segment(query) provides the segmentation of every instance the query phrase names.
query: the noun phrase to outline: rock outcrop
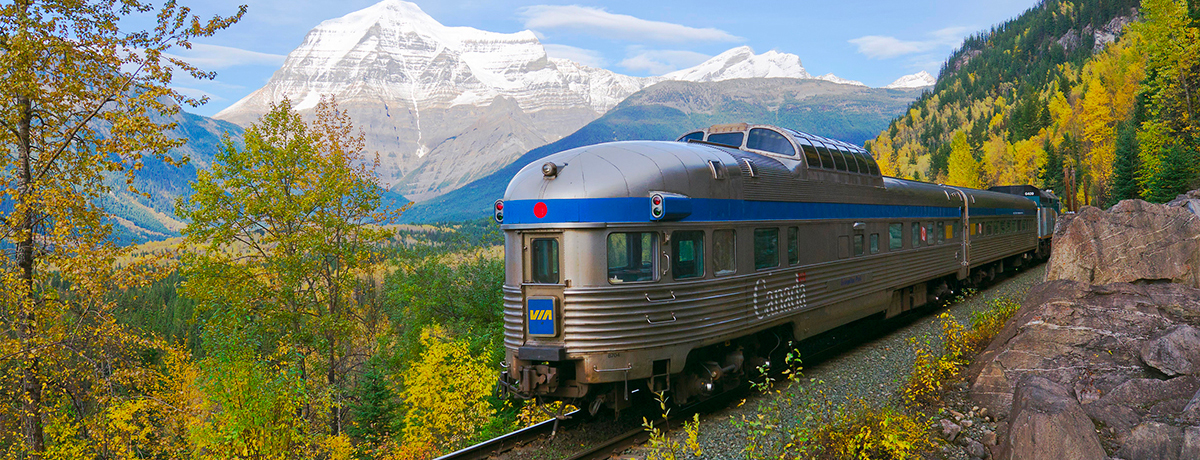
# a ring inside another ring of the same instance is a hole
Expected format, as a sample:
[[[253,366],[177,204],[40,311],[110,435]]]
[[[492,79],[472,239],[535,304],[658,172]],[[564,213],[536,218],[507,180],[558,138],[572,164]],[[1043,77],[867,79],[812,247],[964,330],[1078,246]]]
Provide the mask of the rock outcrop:
[[[1073,217],[1059,221],[1046,282],[1030,290],[1020,310],[967,371],[971,399],[1000,418],[998,458],[1200,459],[1200,260],[1200,217],[1189,211],[1189,205],[1200,205],[1200,192],[1191,192],[1169,205],[1156,205],[1137,200],[1123,201],[1108,211],[1088,207]]]
[[[1083,282],[1091,284],[1172,282],[1200,288],[1200,217],[1188,211],[1185,207],[1156,205],[1139,200],[1124,200],[1106,211],[1091,207],[1084,207],[1074,218],[1066,219],[1055,229],[1054,246],[1047,271],[1047,280],[1063,279]]]
[[[998,459],[1003,460],[1013,459],[1046,460],[1079,459],[1106,459],[1105,452],[1090,420],[1068,389],[1043,377],[1030,375],[1017,386],[1012,406],[1010,428],[1000,445]]]

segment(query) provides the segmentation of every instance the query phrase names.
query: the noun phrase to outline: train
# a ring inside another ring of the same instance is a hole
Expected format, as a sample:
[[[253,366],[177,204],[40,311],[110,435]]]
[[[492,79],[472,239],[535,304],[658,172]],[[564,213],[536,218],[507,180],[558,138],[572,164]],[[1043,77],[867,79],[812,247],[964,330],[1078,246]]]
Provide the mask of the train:
[[[669,392],[677,403],[699,400],[742,383],[786,345],[868,317],[890,318],[1048,255],[1059,202],[1051,193],[1026,184],[981,190],[885,177],[870,152],[853,144],[772,125],[737,123],[716,125],[684,134],[677,141],[624,141],[585,146],[550,155],[519,170],[494,206],[494,216],[504,234],[505,278],[503,288],[505,361],[496,386],[502,396],[566,401],[595,413],[603,406],[618,410],[631,404],[631,392]]]

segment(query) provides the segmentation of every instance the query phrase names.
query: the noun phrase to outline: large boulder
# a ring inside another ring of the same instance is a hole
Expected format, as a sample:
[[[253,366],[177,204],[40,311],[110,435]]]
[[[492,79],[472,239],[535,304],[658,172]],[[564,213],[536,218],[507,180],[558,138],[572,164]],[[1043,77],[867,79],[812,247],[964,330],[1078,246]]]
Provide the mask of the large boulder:
[[[1072,280],[1091,284],[1159,282],[1181,283],[1193,287],[1200,287],[1200,217],[1189,211],[1186,204],[1174,206],[1158,205],[1139,200],[1124,200],[1106,211],[1092,207],[1084,207],[1073,217],[1059,222],[1053,238],[1053,249],[1046,275],[1047,280]]]
[[[1200,190],[1194,190],[1186,193],[1178,195],[1175,199],[1167,203],[1167,206],[1172,206],[1186,209],[1194,214],[1200,215]]]
[[[1153,340],[1144,345],[1141,352],[1141,358],[1147,364],[1168,376],[1185,375],[1195,375],[1200,373],[1200,330],[1185,324],[1173,327],[1160,337]]]
[[[1185,376],[1167,380],[1151,379],[1129,379],[1098,400],[1084,405],[1085,412],[1094,420],[1104,425],[1115,438],[1122,439],[1134,428],[1145,420],[1172,422],[1182,418],[1181,414],[1200,388],[1200,380],[1192,376]]]
[[[1180,459],[1184,433],[1181,428],[1157,422],[1146,422],[1135,427],[1123,443],[1117,454],[1117,458],[1143,460],[1176,460]]]
[[[1141,351],[1152,340],[1162,337],[1164,332],[1179,324],[1200,325],[1200,290],[1177,284],[1159,284],[1141,285],[1118,283],[1100,286],[1062,280],[1043,283],[1031,289],[1019,311],[967,371],[972,399],[995,414],[1002,415],[1009,413],[1016,382],[1027,375],[1041,376],[1071,389],[1083,404],[1096,402],[1127,381],[1134,379],[1160,379],[1162,374],[1144,364]],[[1186,392],[1186,385],[1180,384],[1181,391]]]
[[[1092,423],[1068,389],[1043,377],[1031,376],[1023,379],[1015,391],[1009,428],[1000,445],[998,458],[1002,460],[1015,459],[1025,460],[1102,459],[1108,458]]]

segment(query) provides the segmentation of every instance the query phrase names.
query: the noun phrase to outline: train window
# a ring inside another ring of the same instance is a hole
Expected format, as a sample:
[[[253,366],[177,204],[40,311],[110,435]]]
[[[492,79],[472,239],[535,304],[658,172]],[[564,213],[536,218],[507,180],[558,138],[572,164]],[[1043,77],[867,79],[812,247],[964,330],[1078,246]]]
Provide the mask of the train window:
[[[952,240],[958,232],[959,224],[958,222],[952,222],[947,226],[946,231],[946,240]]]
[[[704,131],[697,131],[686,134],[679,139],[680,142],[687,142],[690,140],[703,140],[704,135]]]
[[[876,162],[870,154],[866,154],[865,158],[868,163],[869,168],[871,174],[877,176],[881,175],[880,170]]]
[[[794,138],[803,151],[809,168],[822,168],[821,160],[816,148],[811,145],[808,140],[801,138]]]
[[[736,272],[735,235],[735,231],[731,229],[724,229],[722,230],[714,230],[713,235],[713,248],[714,274],[718,276],[732,274]]]
[[[870,235],[869,242],[869,250],[871,254],[875,254],[880,251],[879,238],[879,233],[874,233]]]
[[[922,240],[927,242],[928,246],[934,246],[936,238],[934,235],[934,222],[926,222],[922,234]]]
[[[531,282],[535,283],[550,284],[558,284],[560,279],[559,266],[559,253],[558,240],[553,238],[538,238],[531,241]]]
[[[795,149],[787,138],[775,131],[761,128],[753,128],[749,133],[746,143],[748,149],[754,149],[789,156],[795,156]]]
[[[799,263],[799,231],[798,227],[790,227],[788,230],[788,265],[795,265]]]
[[[839,258],[846,258],[850,256],[850,243],[848,235],[842,235],[838,237],[838,254]]]
[[[762,228],[754,230],[754,246],[755,268],[758,269],[770,268],[779,266],[779,230],[776,228]]]
[[[849,172],[856,173],[860,171],[858,164],[853,154],[849,151],[844,148],[839,148],[846,161]]]
[[[889,226],[889,249],[892,250],[900,249],[903,247],[902,234],[903,224],[899,223],[891,223]]]
[[[937,222],[937,229],[936,244],[940,244],[944,243],[945,239],[945,226],[944,222]]]
[[[671,238],[672,256],[672,275],[675,280],[690,278],[704,277],[704,231],[674,231]]]
[[[641,282],[654,280],[654,273],[655,247],[657,232],[630,232],[628,233],[611,233],[608,237],[608,276],[610,283]]]
[[[821,159],[823,169],[831,170],[835,170],[836,168],[835,162],[832,155],[825,149],[821,146],[814,142],[813,143],[814,149],[816,149]]]
[[[911,232],[912,248],[916,248],[920,246],[923,239],[920,234],[921,234],[921,227],[919,222],[915,222],[911,224]]]
[[[989,236],[993,234],[993,230],[994,226],[992,222],[987,222],[985,226],[985,235]]]
[[[740,132],[731,132],[731,133],[709,134],[707,142],[729,146],[736,148],[740,148],[742,144],[744,133]]]
[[[832,156],[835,166],[836,170],[841,171],[848,171],[845,159],[839,151],[833,148],[829,147],[823,147],[819,146],[819,150],[823,148]]]
[[[856,234],[853,236],[854,252],[854,256],[860,256],[864,254],[864,234]]]
[[[755,268],[761,269],[777,267],[779,264],[779,252],[778,248],[779,232],[777,228],[762,228],[754,230],[754,246]]]

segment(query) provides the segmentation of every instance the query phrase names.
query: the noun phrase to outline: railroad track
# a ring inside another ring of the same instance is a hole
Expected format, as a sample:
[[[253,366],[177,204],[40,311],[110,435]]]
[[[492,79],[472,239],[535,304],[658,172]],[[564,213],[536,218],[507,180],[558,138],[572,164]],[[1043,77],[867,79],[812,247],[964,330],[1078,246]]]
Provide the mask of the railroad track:
[[[440,457],[434,460],[484,460],[502,454],[514,448],[552,434],[556,430],[573,429],[588,419],[581,409],[565,414],[556,427],[554,418],[539,423]],[[818,363],[825,358],[840,351],[847,344],[875,337],[882,330],[888,329],[887,325],[877,324],[870,321],[860,321],[827,332],[797,344],[812,363]],[[721,409],[739,397],[744,397],[748,392],[748,383],[741,387],[716,395],[708,399],[680,408],[672,408],[670,417],[664,419],[660,417],[653,421],[654,426],[668,428],[680,426],[696,413],[706,413]],[[567,457],[568,460],[592,460],[607,459],[632,447],[644,443],[650,435],[645,429],[639,426],[597,443],[588,449]]]
[[[494,455],[498,455],[515,447],[539,438],[544,435],[551,434],[557,429],[572,427],[580,423],[583,418],[583,410],[577,410],[566,414],[562,420],[550,419],[487,441],[483,442],[437,458],[436,460],[479,460],[486,459]]]
[[[482,460],[501,454],[519,446],[553,433],[555,429],[554,418],[539,423],[440,457],[435,460]],[[649,437],[649,433],[639,427],[624,432],[596,444],[587,450],[575,454],[567,458],[571,460],[583,460],[606,459],[627,449],[645,442]],[[672,414],[667,419],[659,418],[653,422],[655,426],[667,428],[678,426],[689,419],[695,413],[702,413],[722,408],[739,396],[745,393],[744,388],[738,388],[714,396],[706,400],[681,408],[672,408]],[[582,409],[567,414],[556,427],[560,430],[574,428],[585,420]]]

